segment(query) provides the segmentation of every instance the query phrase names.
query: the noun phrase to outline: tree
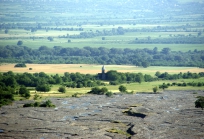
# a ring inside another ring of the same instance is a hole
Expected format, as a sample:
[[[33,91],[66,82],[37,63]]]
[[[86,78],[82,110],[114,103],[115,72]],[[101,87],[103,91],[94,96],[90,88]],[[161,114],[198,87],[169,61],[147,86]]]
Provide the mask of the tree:
[[[58,91],[62,93],[65,93],[66,92],[66,88],[64,86],[60,86],[62,87],[59,87]]]
[[[195,107],[198,108],[202,108],[203,111],[204,105],[204,96],[199,96],[196,98],[198,98],[195,102]]]
[[[142,65],[145,69],[146,68],[150,66],[149,62],[145,61],[143,63],[142,61]]]
[[[140,83],[144,81],[144,77],[142,73],[138,73],[135,78],[135,81]]]
[[[33,99],[36,100],[40,97],[36,92]]]
[[[53,41],[54,40],[53,37],[48,36],[50,37],[46,38],[50,41]]]
[[[68,43],[71,43],[71,40],[68,40]]]
[[[37,91],[49,92],[51,89],[49,85],[45,84],[39,84],[41,85],[37,85],[36,88]]]
[[[125,86],[121,85],[119,87],[119,91],[122,92],[126,92],[127,90],[127,88]]]
[[[105,94],[107,97],[111,97],[113,94],[113,93],[109,91]]]
[[[19,92],[19,94],[23,97],[28,98],[26,99],[30,98],[30,91],[25,87],[20,87]]]
[[[163,90],[169,87],[168,86],[168,85],[164,83],[158,87],[162,89],[163,89]]]
[[[102,89],[100,90],[102,94],[104,94],[109,91],[108,90],[106,87],[102,87],[104,88],[100,88]]]
[[[159,77],[161,74],[158,70],[155,74],[155,76]]]
[[[157,85],[156,87],[153,88],[153,92],[156,93],[157,93],[158,89]]]
[[[19,40],[17,43],[17,45],[22,45],[23,43],[24,42]]]
[[[161,53],[165,54],[169,54],[171,50],[170,48],[163,48],[161,52]]]
[[[26,64],[24,63],[19,63],[14,66],[15,67],[26,67]]]
[[[101,90],[99,87],[94,87],[95,88],[92,88],[90,92],[87,93],[96,94],[100,94]]]
[[[7,29],[4,31],[6,35],[7,33],[8,35],[9,30]]]

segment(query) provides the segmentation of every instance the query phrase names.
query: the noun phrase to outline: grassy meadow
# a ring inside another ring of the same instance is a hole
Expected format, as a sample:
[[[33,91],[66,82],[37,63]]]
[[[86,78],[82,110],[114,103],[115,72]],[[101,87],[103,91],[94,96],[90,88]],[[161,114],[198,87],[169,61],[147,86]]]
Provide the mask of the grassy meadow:
[[[152,88],[156,86],[158,86],[164,83],[171,83],[175,82],[179,83],[188,82],[204,82],[204,78],[202,78],[198,80],[181,79],[183,80],[173,81],[164,81],[146,82],[142,82],[140,85],[139,83],[123,84],[128,90],[129,92],[133,91],[135,93],[143,93],[143,92],[147,93],[151,93],[153,92]],[[91,90],[91,88],[66,88],[66,93],[59,93],[58,91],[59,85],[54,85],[56,86],[53,86],[51,91],[46,93],[40,92],[36,92],[39,95],[43,98],[56,97],[64,98],[65,97],[70,97],[74,94],[76,93],[81,94],[78,96],[85,94]],[[194,90],[196,93],[196,90],[204,90],[204,86],[200,87],[193,87],[189,86],[185,87],[171,86],[169,88],[165,89],[166,90]],[[119,85],[115,85],[115,86],[106,84],[108,85],[104,87],[107,87],[109,91],[115,92],[113,93],[117,93],[119,92],[118,87],[119,89]],[[158,92],[162,93],[164,90],[161,89],[160,88]],[[31,94],[32,96],[36,93],[34,92],[36,91],[31,91]],[[103,87],[104,86],[101,86],[99,87]],[[32,97],[30,98],[32,99]]]

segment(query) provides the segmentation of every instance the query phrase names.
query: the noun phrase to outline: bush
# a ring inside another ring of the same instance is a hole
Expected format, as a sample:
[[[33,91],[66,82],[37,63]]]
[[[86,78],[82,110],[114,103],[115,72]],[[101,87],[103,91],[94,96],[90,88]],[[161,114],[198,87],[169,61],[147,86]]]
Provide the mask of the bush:
[[[157,93],[158,89],[157,85],[156,87],[153,88],[153,92],[156,93]]]
[[[21,96],[26,98],[26,99],[30,98],[31,94],[30,96],[30,91],[25,87],[20,87],[19,92],[19,93]]]
[[[119,89],[120,92],[124,92],[124,94],[127,90],[127,88],[125,86],[121,85],[120,85],[118,89]]]
[[[198,108],[202,108],[203,111],[204,105],[204,96],[199,96],[196,98],[198,98],[195,102],[195,107]]]
[[[76,93],[71,96],[73,97],[78,97],[78,93]]]
[[[38,94],[35,94],[33,99],[36,100],[40,97]]]
[[[19,63],[14,66],[15,67],[26,67],[25,63]]]
[[[121,84],[117,81],[110,81],[109,84],[112,85],[118,85]]]
[[[40,106],[40,102],[36,102],[32,105],[34,105],[34,107],[39,107]]]
[[[34,107],[34,103],[27,103],[29,104],[24,104],[23,107]]]
[[[60,86],[62,87],[59,87],[58,91],[62,93],[65,93],[66,92],[66,88],[64,86]]]
[[[109,91],[108,90],[106,87],[104,87],[100,89],[99,87],[95,87],[93,88],[92,88],[90,92],[87,93],[94,94],[103,95],[104,94]]]
[[[46,101],[45,102],[41,104],[38,102],[25,104],[24,103],[23,107],[55,107],[55,104],[54,106],[50,100],[48,100]]]
[[[23,41],[19,41],[18,40],[17,45],[22,45],[23,43]]]
[[[42,107],[55,107],[55,104],[54,106],[50,100],[48,100],[46,101],[39,106]]]
[[[108,89],[105,87],[104,87],[100,89],[102,95],[103,94],[104,94],[108,92]]]
[[[37,85],[36,88],[37,91],[49,92],[51,89],[49,85],[45,84],[40,84],[42,85]]]
[[[107,97],[111,97],[113,94],[113,93],[109,91],[105,94]]]

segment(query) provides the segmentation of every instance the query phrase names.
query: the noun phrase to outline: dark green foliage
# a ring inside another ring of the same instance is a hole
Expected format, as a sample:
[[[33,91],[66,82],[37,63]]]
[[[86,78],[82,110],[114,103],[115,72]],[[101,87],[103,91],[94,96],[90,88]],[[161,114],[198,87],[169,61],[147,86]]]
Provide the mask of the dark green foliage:
[[[0,90],[0,107],[4,105],[6,105],[11,104],[14,99],[13,93],[12,95],[11,93],[6,91]]]
[[[27,103],[29,104],[24,104],[23,107],[34,107],[34,103]]]
[[[36,88],[37,91],[45,92],[49,92],[51,89],[49,85],[45,84],[39,84],[41,85],[37,85]]]
[[[203,111],[204,105],[204,96],[199,96],[196,98],[198,98],[195,102],[195,107],[197,108],[201,108]]]
[[[164,48],[160,51],[153,49],[153,50],[145,48],[146,49],[132,49],[124,48],[126,49],[114,48],[109,49],[104,47],[94,48],[87,46],[83,48],[65,48],[58,46],[54,46],[53,48],[49,48],[45,46],[40,46],[39,49],[32,49],[25,46],[21,47],[15,46],[0,46],[0,58],[2,62],[27,62],[43,64],[47,63],[50,64],[56,63],[77,64],[83,63],[86,64],[115,64],[120,65],[125,64],[125,65],[129,64],[146,67],[151,66],[191,66],[204,67],[203,61],[204,57],[203,54],[203,50],[199,51],[195,51],[181,52],[172,51],[168,48]],[[25,59],[25,55],[28,60],[22,61],[21,58]],[[48,38],[52,40],[49,36]]]
[[[40,106],[40,102],[36,102],[32,105],[35,107],[39,107]]]
[[[144,61],[143,63],[142,61],[142,65],[145,69],[146,68],[150,66],[150,63],[146,61]]]
[[[54,106],[50,100],[48,100],[44,102],[39,106],[42,107],[55,107],[55,104]]]
[[[153,88],[153,92],[156,93],[157,93],[158,89],[157,85],[156,87]]]
[[[26,99],[30,98],[30,91],[25,87],[20,87],[19,92],[19,94],[23,97],[28,98]]]
[[[19,41],[18,40],[17,45],[22,45],[23,43],[23,41]]]
[[[53,41],[54,40],[53,37],[48,36],[50,37],[46,38],[50,41]]]
[[[113,93],[109,91],[106,93],[104,94],[108,97],[110,97],[114,94]]]
[[[15,67],[26,67],[26,64],[24,63],[19,63],[14,66]]]
[[[66,88],[64,86],[60,86],[62,87],[59,87],[58,91],[62,93],[65,93],[66,92]]]
[[[127,89],[124,85],[120,85],[118,89],[119,89],[120,92],[124,93],[128,90]]]
[[[168,85],[164,83],[158,87],[164,90],[169,87],[168,86]]]
[[[38,102],[25,104],[24,103],[23,107],[55,107],[54,103],[53,105],[52,102],[49,100],[46,101],[42,103]]]
[[[34,98],[32,99],[37,100],[40,96],[39,95],[35,93]]]
[[[109,90],[105,87],[102,87],[100,90],[102,93],[103,94],[107,93],[108,91]]]
[[[5,31],[5,34],[8,34],[9,30],[7,29],[5,29],[4,33]]]
[[[159,77],[161,74],[158,70],[155,74],[155,76]]]
[[[71,96],[73,97],[78,97],[79,93],[76,93]]]
[[[92,88],[90,92],[87,93],[93,94],[102,95],[106,93],[107,91],[108,93],[108,89],[105,87],[104,87],[100,89],[99,87],[96,87]]]

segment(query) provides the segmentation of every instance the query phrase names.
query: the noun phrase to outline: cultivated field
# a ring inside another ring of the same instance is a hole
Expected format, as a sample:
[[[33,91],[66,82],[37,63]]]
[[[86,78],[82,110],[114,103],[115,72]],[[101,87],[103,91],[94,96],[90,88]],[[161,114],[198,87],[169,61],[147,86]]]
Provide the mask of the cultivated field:
[[[28,66],[25,68],[14,68],[15,64],[3,64],[1,65],[0,66],[0,72],[5,72],[12,71],[15,73],[22,73],[26,72],[33,73],[44,72],[48,74],[64,74],[65,72],[74,73],[79,72],[83,74],[96,74],[101,72],[101,69],[102,65],[98,65],[80,64],[25,64]],[[193,72],[195,73],[204,72],[204,70],[203,68],[191,67],[166,67],[154,66],[146,68],[139,67],[127,65],[105,65],[106,69],[106,72],[110,70],[116,70],[119,72],[125,72],[138,73],[140,72],[144,74],[148,74],[153,75],[158,71],[162,72],[160,73],[166,72],[170,73],[170,74],[183,72]],[[29,70],[29,68],[32,68],[32,70]]]

